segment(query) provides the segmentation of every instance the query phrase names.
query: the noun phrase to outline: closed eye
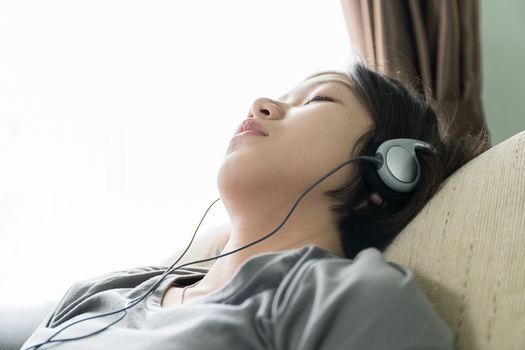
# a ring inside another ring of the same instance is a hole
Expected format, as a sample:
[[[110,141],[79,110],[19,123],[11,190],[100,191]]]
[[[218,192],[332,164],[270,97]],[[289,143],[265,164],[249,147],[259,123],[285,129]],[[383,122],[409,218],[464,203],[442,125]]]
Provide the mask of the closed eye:
[[[332,98],[328,96],[321,95],[317,95],[312,98],[307,100],[307,103],[306,101],[305,105],[313,101],[318,100],[322,100],[334,102],[336,101]]]

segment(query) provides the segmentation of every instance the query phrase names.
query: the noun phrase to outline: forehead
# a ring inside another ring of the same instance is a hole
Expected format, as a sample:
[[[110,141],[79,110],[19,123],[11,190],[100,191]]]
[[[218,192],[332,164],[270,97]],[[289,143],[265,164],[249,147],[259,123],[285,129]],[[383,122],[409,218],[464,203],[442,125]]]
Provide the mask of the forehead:
[[[346,81],[350,83],[348,76],[345,72],[337,70],[325,70],[317,72],[316,72],[310,75],[302,81],[304,82],[308,80],[310,80],[314,78],[338,78]]]

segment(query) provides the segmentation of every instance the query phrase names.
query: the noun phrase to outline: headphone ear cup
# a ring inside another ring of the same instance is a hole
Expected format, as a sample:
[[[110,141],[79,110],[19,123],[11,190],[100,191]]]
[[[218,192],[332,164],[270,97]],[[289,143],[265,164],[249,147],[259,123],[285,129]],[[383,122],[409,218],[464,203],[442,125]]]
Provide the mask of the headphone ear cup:
[[[382,181],[377,171],[375,163],[363,161],[362,164],[364,172],[363,176],[364,178],[365,187],[371,192],[376,192],[386,201],[403,201],[410,197],[411,193],[404,193],[396,191],[392,189]],[[366,151],[366,155],[374,157],[378,157],[380,156],[375,154],[380,144],[376,140],[369,143]],[[383,166],[387,166],[387,164],[383,162]]]

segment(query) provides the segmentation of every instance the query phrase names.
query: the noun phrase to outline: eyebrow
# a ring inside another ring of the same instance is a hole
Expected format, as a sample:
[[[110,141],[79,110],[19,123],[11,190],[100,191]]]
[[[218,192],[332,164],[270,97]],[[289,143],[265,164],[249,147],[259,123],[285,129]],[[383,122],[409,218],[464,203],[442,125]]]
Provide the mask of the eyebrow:
[[[335,78],[329,78],[327,79],[321,80],[314,83],[310,86],[312,87],[331,82],[335,82],[340,84],[346,87],[351,92],[355,94],[356,88],[347,82],[343,80]],[[283,100],[289,97],[289,93],[285,94],[278,99]],[[303,81],[303,82],[308,80],[316,76],[317,76],[321,74],[317,74],[312,76],[311,76],[304,80]]]

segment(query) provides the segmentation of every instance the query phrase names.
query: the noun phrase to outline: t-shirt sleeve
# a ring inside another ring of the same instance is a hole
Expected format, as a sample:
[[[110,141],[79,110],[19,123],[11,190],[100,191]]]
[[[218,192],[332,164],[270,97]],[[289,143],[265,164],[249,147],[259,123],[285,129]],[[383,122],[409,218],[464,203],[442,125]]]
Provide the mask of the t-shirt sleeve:
[[[384,261],[380,251],[373,247],[360,252],[351,263],[342,259],[322,259],[310,264],[286,290],[276,296],[274,303],[274,339],[277,349],[297,349],[336,350],[340,349],[395,350],[447,350],[454,349],[454,334],[445,322],[439,317],[424,293],[420,290],[415,282],[412,270],[404,266]]]

